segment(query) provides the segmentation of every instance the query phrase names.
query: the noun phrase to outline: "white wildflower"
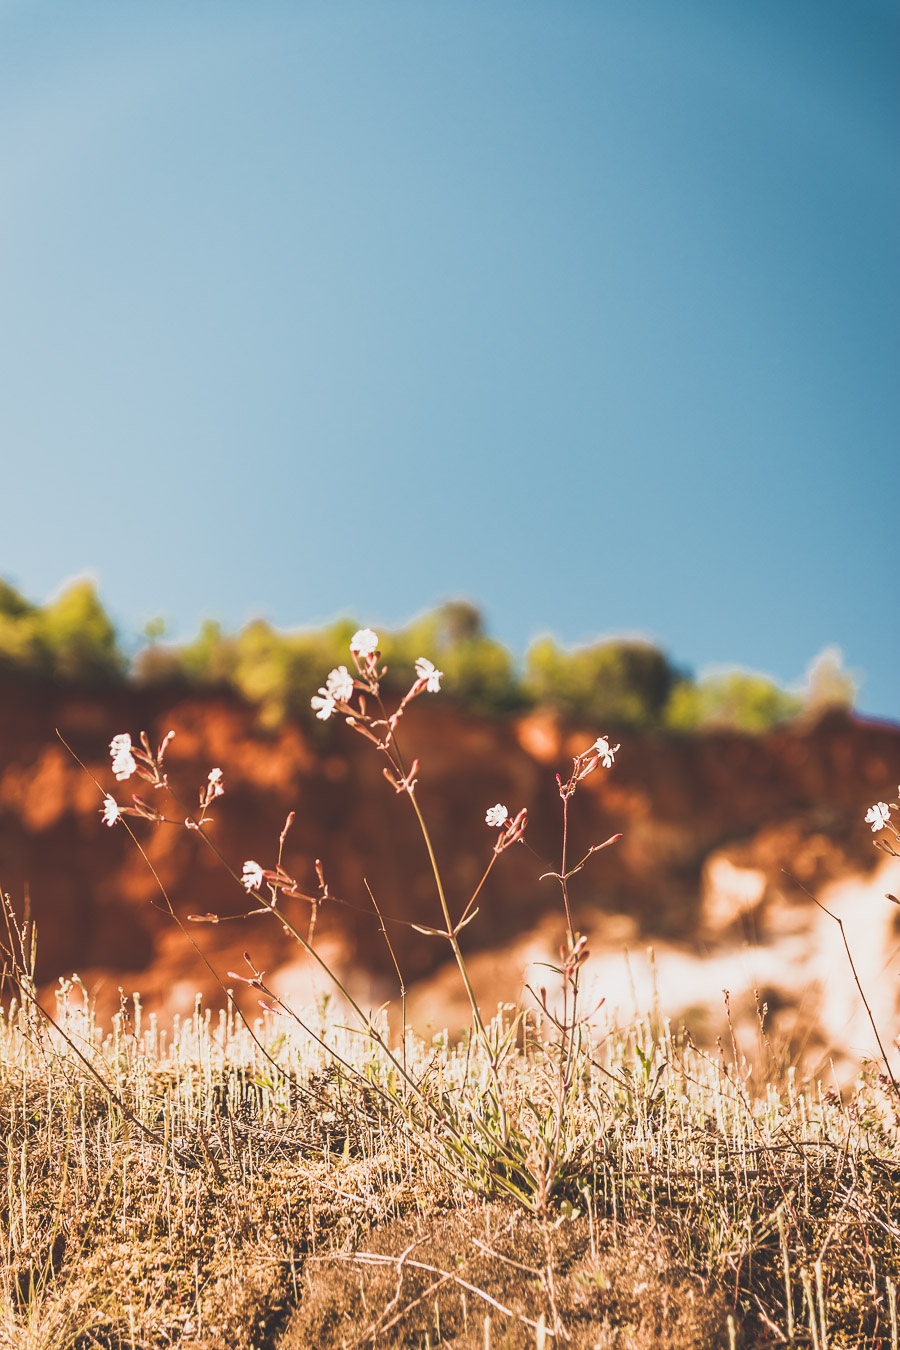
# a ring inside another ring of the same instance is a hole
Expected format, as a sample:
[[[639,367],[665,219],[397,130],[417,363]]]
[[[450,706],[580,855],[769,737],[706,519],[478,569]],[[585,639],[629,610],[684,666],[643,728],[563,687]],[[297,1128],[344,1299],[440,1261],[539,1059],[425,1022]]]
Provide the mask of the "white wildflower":
[[[599,737],[590,750],[596,753],[600,758],[602,765],[607,769],[613,766],[615,756],[620,748],[619,743],[613,747],[605,737]]]
[[[485,820],[486,824],[492,827],[502,827],[508,819],[508,811],[506,806],[500,803],[498,803],[486,811]]]
[[[212,768],[208,776],[209,792],[210,798],[214,798],[224,794],[224,788],[223,773],[221,768]]]
[[[430,660],[420,656],[415,663],[415,668],[418,679],[425,682],[427,692],[440,692],[440,681],[443,676],[443,672],[437,669]]]
[[[362,659],[366,659],[374,654],[378,649],[378,635],[368,627],[357,631],[352,638],[349,645],[350,650]]]
[[[243,866],[242,884],[249,891],[257,890],[261,887],[264,877],[263,870],[258,863],[252,860],[246,860]]]
[[[336,701],[346,703],[352,698],[354,690],[354,681],[346,666],[341,665],[330,672],[326,680],[325,688],[327,693]]]
[[[135,772],[137,765],[132,753],[132,746],[131,737],[127,732],[114,737],[110,744],[109,748],[112,761],[112,770],[117,780],[123,780],[128,778]]]
[[[103,806],[101,811],[104,823],[109,827],[113,826],[119,818],[120,814],[119,806],[111,795],[107,795],[104,800]]]
[[[336,704],[334,696],[329,692],[327,688],[321,687],[316,695],[312,696],[310,701],[312,706],[316,711],[316,717],[321,720],[328,720],[335,711]]]
[[[890,820],[890,811],[887,803],[883,802],[879,802],[869,808],[865,818],[866,822],[871,824],[872,832],[877,832],[885,828]]]

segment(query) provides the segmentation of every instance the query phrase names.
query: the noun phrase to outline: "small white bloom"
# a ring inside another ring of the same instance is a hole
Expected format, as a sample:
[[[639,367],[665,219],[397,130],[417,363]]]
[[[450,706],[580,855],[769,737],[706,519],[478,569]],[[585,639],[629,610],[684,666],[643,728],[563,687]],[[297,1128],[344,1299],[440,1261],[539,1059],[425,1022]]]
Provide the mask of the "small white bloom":
[[[217,797],[224,794],[224,788],[223,773],[221,768],[213,768],[208,775],[208,780],[211,797]]]
[[[128,778],[135,772],[137,765],[132,753],[132,744],[130,734],[124,733],[114,737],[110,744],[109,748],[112,761],[112,770],[116,779],[120,781]]]
[[[316,717],[321,720],[327,720],[331,717],[335,710],[336,705],[334,696],[325,688],[320,688],[317,695],[312,696],[310,701],[312,706],[316,711]]]
[[[353,636],[349,645],[350,651],[355,653],[364,660],[374,654],[378,648],[378,638],[376,633],[368,627],[357,631]]]
[[[890,811],[886,802],[880,802],[870,807],[865,817],[866,823],[871,823],[872,831],[877,832],[885,828],[890,820]]]
[[[111,795],[107,795],[104,800],[102,811],[103,821],[108,827],[112,827],[119,818],[120,812],[118,805]]]
[[[352,698],[354,690],[354,681],[346,666],[341,665],[330,672],[326,680],[325,690],[335,701],[347,703]]]
[[[242,884],[249,891],[260,889],[264,879],[263,870],[258,863],[252,860],[247,860],[243,866]]]
[[[487,810],[485,818],[486,824],[492,827],[502,827],[508,819],[508,811],[505,805],[498,803]]]
[[[424,681],[428,692],[440,692],[440,681],[443,676],[443,672],[437,669],[430,660],[420,656],[415,663],[415,668],[418,679]]]
[[[596,752],[605,768],[609,768],[613,765],[615,756],[620,748],[619,744],[613,747],[605,737],[599,737],[591,748],[592,751]]]

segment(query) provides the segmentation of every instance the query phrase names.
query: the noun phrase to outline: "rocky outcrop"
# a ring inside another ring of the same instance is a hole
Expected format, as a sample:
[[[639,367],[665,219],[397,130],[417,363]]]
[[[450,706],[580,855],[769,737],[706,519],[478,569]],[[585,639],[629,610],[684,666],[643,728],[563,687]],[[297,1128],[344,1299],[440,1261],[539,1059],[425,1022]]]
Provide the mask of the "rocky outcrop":
[[[333,896],[317,914],[316,938],[362,998],[379,1002],[394,989],[393,958],[380,933],[369,890],[379,904],[405,981],[437,1016],[445,947],[410,925],[435,925],[440,920],[427,855],[408,804],[384,779],[377,751],[341,724],[263,730],[253,709],[230,694],[166,688],[113,687],[104,692],[9,685],[0,700],[0,884],[20,914],[27,905],[38,927],[38,978],[45,983],[76,970],[108,1005],[136,988],[156,1008],[191,1007],[195,992],[221,998],[220,988],[173,918],[179,919],[216,971],[241,968],[243,950],[296,994],[310,975],[294,944],[268,916],[246,919],[246,896],[236,878],[248,857],[272,866],[287,812],[297,813],[284,848],[284,866],[311,892],[316,889],[315,859],[321,858]],[[526,846],[516,846],[500,857],[479,897],[479,913],[463,936],[484,970],[499,969],[505,951],[526,957],[551,948],[559,933],[559,888],[544,874],[559,868],[561,808],[554,777],[602,731],[623,742],[616,766],[588,778],[572,801],[569,860],[618,830],[622,841],[592,859],[571,883],[576,923],[602,943],[700,954],[782,946],[788,933],[818,933],[819,912],[808,895],[839,883],[869,885],[880,860],[863,817],[869,803],[892,793],[900,778],[900,728],[839,715],[757,737],[728,733],[634,738],[611,727],[565,728],[543,713],[502,721],[480,720],[441,698],[422,697],[400,727],[407,756],[420,758],[419,791],[454,912],[460,913],[490,859],[494,835],[484,823],[484,809],[498,801],[529,810]],[[98,810],[107,791],[128,799],[111,775],[107,745],[113,734],[146,730],[154,741],[175,730],[166,762],[178,797],[166,803],[166,814],[177,823],[196,810],[198,792],[213,765],[222,768],[227,786],[202,839],[179,824],[132,823],[140,850],[120,823],[107,829]],[[310,906],[295,900],[291,917],[306,932]],[[219,914],[217,925],[187,923],[188,914]]]

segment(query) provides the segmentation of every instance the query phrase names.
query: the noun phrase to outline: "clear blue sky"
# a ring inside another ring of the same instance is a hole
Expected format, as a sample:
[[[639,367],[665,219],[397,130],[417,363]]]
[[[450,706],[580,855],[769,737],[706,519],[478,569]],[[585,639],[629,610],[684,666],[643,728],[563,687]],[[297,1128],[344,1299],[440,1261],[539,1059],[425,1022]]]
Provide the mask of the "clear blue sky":
[[[795,682],[817,650],[834,642],[865,676],[861,707],[900,719],[898,576],[900,374],[900,10],[886,0],[412,0],[133,0],[0,0],[0,573],[40,601],[77,573],[91,572],[126,638],[159,613],[184,637],[208,615],[234,627],[257,613],[294,628],[348,613],[366,623],[398,623],[451,596],[481,604],[492,632],[521,652],[542,631],[570,644],[615,632],[645,632],[687,666],[734,662]]]

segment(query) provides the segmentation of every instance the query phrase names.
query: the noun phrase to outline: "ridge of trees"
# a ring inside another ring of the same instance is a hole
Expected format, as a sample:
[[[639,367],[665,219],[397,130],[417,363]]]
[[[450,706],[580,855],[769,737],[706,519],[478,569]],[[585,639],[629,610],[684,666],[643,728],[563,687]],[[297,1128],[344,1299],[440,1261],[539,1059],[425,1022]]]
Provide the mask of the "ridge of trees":
[[[721,727],[757,734],[802,713],[852,705],[856,690],[835,649],[825,650],[811,668],[803,699],[761,674],[732,669],[696,679],[651,642],[634,638],[606,639],[567,650],[547,635],[531,643],[522,662],[486,632],[481,612],[467,601],[450,601],[381,638],[392,693],[406,690],[416,658],[425,654],[444,672],[446,694],[459,704],[486,715],[501,715],[538,706],[550,707],[566,718],[584,720],[609,730],[690,732]],[[190,687],[230,687],[258,707],[263,723],[275,727],[288,718],[313,719],[309,699],[331,668],[348,662],[348,641],[359,624],[345,618],[319,629],[282,632],[260,618],[231,634],[209,619],[191,642],[164,643],[165,624],[157,620],[145,626],[145,642],[129,660],[90,579],[78,579],[43,607],[30,602],[0,578],[0,679],[26,678],[93,685],[129,681],[139,685],[174,682]]]

